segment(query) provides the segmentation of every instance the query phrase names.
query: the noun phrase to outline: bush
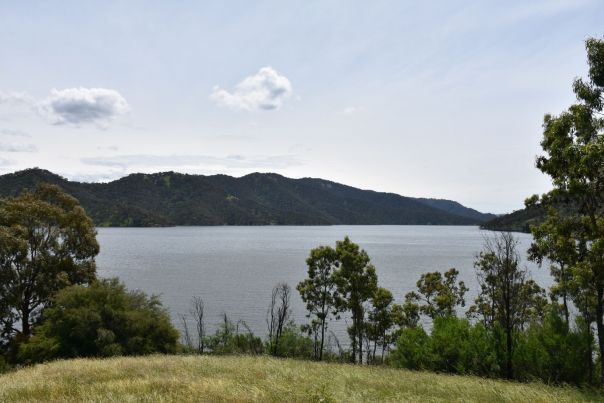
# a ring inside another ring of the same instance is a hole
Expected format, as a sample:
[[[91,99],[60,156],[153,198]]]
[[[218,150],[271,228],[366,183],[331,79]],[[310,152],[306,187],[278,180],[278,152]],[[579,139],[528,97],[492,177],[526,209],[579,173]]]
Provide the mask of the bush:
[[[436,371],[443,372],[462,373],[467,372],[468,368],[467,362],[469,358],[469,341],[470,325],[468,321],[454,317],[438,317],[434,319],[429,345],[432,358],[432,369]]]
[[[567,383],[580,384],[589,382],[589,367],[584,363],[591,361],[590,353],[593,342],[593,338],[588,333],[584,324],[579,324],[576,329],[569,328],[563,319],[553,310],[550,310],[542,324],[534,324],[525,332],[518,335],[517,344],[514,354],[514,365],[516,369],[516,377],[521,380],[531,380],[537,378],[549,383]]]
[[[418,370],[427,369],[432,369],[432,364],[430,342],[430,337],[421,326],[411,328],[406,328],[402,330],[400,335],[397,340],[396,347],[392,352],[390,359],[391,364],[396,367]]]
[[[299,328],[292,323],[290,323],[285,328],[279,340],[278,356],[282,357],[311,359],[314,358],[314,343],[313,339],[303,334]]]
[[[497,375],[499,370],[498,361],[493,337],[482,324],[472,325],[468,320],[450,316],[437,318],[433,322],[432,332],[429,336],[421,327],[403,329],[396,343],[396,347],[389,358],[390,363],[395,366],[410,369],[423,369],[443,372],[489,376]]]
[[[55,296],[52,305],[43,311],[43,321],[34,331],[34,337],[19,347],[19,358],[24,363],[38,362],[56,358],[127,355],[141,355],[155,353],[174,353],[177,348],[178,333],[171,323],[168,315],[162,307],[158,297],[148,297],[140,291],[129,291],[116,279],[95,281],[90,287],[72,286],[59,291]]]
[[[469,330],[467,348],[464,363],[464,372],[476,375],[494,377],[501,375],[500,358],[497,353],[497,348],[494,336],[482,323],[478,323],[471,326]]]
[[[213,354],[261,354],[263,350],[263,345],[262,341],[259,337],[255,336],[243,321],[238,322],[237,326],[229,320],[227,315],[224,314],[222,323],[219,324],[214,335],[212,335],[206,338],[206,344]],[[240,333],[239,324],[242,325],[244,332]]]

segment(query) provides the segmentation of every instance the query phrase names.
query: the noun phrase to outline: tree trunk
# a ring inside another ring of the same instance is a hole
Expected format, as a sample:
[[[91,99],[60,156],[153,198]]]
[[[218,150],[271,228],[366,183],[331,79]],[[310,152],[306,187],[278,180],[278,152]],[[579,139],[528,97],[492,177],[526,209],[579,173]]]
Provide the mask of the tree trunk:
[[[507,348],[506,365],[506,376],[509,380],[513,378],[512,353],[513,345],[512,330],[513,329],[510,328],[506,329],[506,344]]]
[[[598,334],[598,345],[599,349],[600,357],[604,357],[604,334],[603,311],[603,304],[602,300],[604,289],[603,291],[602,286],[598,285],[597,293],[596,310],[596,322]],[[600,378],[599,380],[600,384],[604,384],[604,359],[600,359]]]
[[[352,332],[350,332],[352,345],[352,348],[351,363],[356,364],[357,341],[356,325],[356,321],[353,313],[352,323],[353,329],[352,327]]]
[[[362,347],[363,341],[363,337],[361,328],[360,323],[360,321],[356,321],[358,322],[356,327],[357,329],[357,336],[359,348],[359,352],[358,357],[359,355],[359,363],[362,364],[363,362],[363,345]]]
[[[569,312],[567,300],[567,294],[565,291],[563,294],[563,306],[565,319],[567,327],[567,329],[570,325],[569,324]]]
[[[586,322],[587,331],[589,343],[588,344],[587,360],[588,364],[588,382],[591,384],[593,381],[593,354],[592,347],[593,339],[590,319],[586,318],[585,322]]]
[[[31,330],[29,321],[30,313],[29,305],[25,304],[24,304],[21,309],[21,333],[25,338],[25,339],[29,338],[30,334],[31,334]]]
[[[324,344],[325,330],[325,320],[322,320],[321,329],[321,337],[319,355],[319,361],[322,361],[323,355]]]

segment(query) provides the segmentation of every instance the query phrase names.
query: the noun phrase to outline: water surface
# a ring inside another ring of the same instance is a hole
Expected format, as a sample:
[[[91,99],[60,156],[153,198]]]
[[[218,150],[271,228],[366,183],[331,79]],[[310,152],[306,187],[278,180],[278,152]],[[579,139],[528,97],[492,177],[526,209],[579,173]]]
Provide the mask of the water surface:
[[[321,245],[334,245],[336,241],[347,235],[367,251],[376,267],[380,286],[390,289],[399,303],[405,293],[414,289],[416,282],[421,274],[428,271],[443,271],[455,266],[470,290],[466,298],[469,304],[478,290],[473,262],[483,243],[485,237],[493,234],[471,226],[280,226],[240,227],[226,226],[219,227],[127,228],[100,228],[97,235],[102,249],[97,261],[99,275],[104,277],[117,276],[130,288],[139,289],[151,294],[158,294],[170,313],[176,325],[180,326],[177,315],[189,313],[191,296],[202,296],[205,302],[207,322],[210,326],[219,322],[221,313],[226,312],[234,321],[243,320],[259,335],[266,335],[266,314],[272,287],[279,282],[287,282],[292,288],[307,275],[305,261],[311,248]],[[534,279],[542,286],[547,286],[552,282],[546,269],[541,269],[526,261]],[[304,305],[294,289],[293,316],[297,323],[306,322]],[[516,234],[520,242],[519,249],[524,257],[532,237],[527,234]],[[343,324],[332,327],[343,341],[346,337]]]

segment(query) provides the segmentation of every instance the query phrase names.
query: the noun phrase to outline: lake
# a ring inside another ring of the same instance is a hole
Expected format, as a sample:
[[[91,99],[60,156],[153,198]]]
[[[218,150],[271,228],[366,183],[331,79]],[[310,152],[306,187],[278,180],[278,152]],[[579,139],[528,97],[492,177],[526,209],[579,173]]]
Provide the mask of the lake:
[[[169,311],[176,326],[180,328],[179,315],[188,313],[192,296],[200,296],[205,300],[207,324],[212,330],[224,311],[233,321],[244,320],[256,334],[264,336],[266,332],[266,313],[270,298],[272,287],[279,282],[287,282],[293,289],[293,317],[298,324],[306,323],[304,306],[295,288],[296,284],[306,277],[306,259],[311,248],[321,245],[333,245],[347,235],[368,252],[377,270],[379,285],[392,291],[397,301],[401,302],[405,293],[414,289],[421,274],[430,271],[443,271],[455,266],[470,290],[466,296],[467,305],[471,304],[478,289],[473,264],[476,255],[481,249],[485,237],[494,234],[471,226],[252,226],[241,227],[221,226],[216,227],[128,228],[98,228],[98,235],[101,251],[97,259],[98,274],[103,277],[119,277],[128,287],[159,295],[164,305]],[[552,284],[548,270],[525,261],[536,281],[543,287]],[[531,241],[529,234],[515,234],[520,243],[519,250],[524,257]],[[347,344],[344,322],[331,326],[342,343]]]

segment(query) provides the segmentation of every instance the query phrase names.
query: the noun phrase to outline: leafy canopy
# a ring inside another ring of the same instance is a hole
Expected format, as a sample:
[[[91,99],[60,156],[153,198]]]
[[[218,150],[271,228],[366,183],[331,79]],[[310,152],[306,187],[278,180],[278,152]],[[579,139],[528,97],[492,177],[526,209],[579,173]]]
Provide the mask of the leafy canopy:
[[[15,198],[0,199],[0,297],[4,310],[3,315],[0,319],[5,340],[16,333],[21,333],[25,338],[29,335],[41,309],[48,305],[52,297],[58,290],[73,284],[87,284],[95,279],[95,257],[99,251],[94,225],[76,199],[62,192],[58,187],[50,185],[40,185],[34,192],[26,192]]]

